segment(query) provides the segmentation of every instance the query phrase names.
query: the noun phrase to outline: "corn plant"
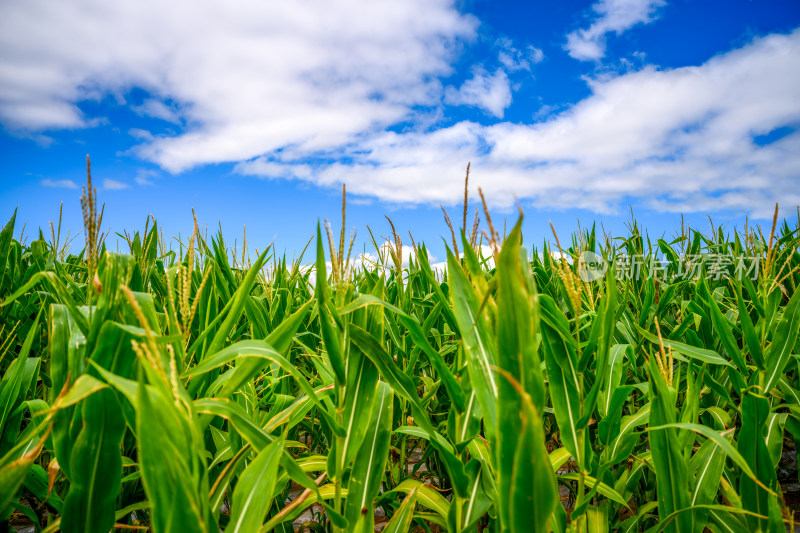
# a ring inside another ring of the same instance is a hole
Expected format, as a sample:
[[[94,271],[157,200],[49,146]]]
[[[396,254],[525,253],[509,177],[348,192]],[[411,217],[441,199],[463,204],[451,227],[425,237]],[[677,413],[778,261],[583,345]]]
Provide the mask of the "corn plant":
[[[330,226],[318,226],[310,259],[277,257],[270,246],[250,256],[230,249],[221,231],[208,237],[196,226],[189,240],[165,241],[157,223],[148,219],[143,232],[124,233],[129,252],[113,253],[105,247],[91,183],[85,204],[88,245],[75,256],[60,241],[60,228],[27,244],[14,237],[16,214],[0,232],[0,518],[6,529],[30,524],[38,531],[108,531],[114,528],[158,531],[374,531],[520,532],[525,531],[783,531],[794,519],[776,472],[783,455],[800,440],[800,292],[799,229],[775,217],[769,235],[755,229],[704,232],[685,228],[673,239],[650,239],[634,222],[625,238],[597,237],[594,227],[537,248],[523,243],[521,218],[501,240],[485,210],[488,233],[480,240],[477,214],[471,229],[453,227],[445,271],[433,269],[426,245],[416,242],[411,262],[403,267],[402,243],[393,225],[389,255],[371,265],[353,265],[343,226],[337,243]],[[585,277],[584,252],[599,256],[609,268],[591,279]],[[631,257],[639,258],[637,276],[625,267]],[[760,267],[741,276],[744,263],[755,260]]]

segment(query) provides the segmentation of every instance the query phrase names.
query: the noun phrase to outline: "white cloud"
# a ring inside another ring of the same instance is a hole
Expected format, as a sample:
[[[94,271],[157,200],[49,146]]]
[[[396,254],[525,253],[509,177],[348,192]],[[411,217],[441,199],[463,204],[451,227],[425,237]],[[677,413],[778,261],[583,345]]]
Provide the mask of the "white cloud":
[[[503,118],[505,109],[511,104],[512,98],[510,84],[507,74],[502,69],[498,69],[491,75],[482,68],[478,67],[473,70],[473,77],[464,82],[458,90],[451,86],[445,90],[445,102],[452,105],[463,105],[474,106],[484,110],[498,118]]]
[[[457,42],[474,36],[477,20],[456,10],[451,0],[356,1],[352,0],[300,0],[292,2],[240,1],[233,5],[221,2],[180,0],[166,4],[153,0],[106,3],[89,0],[78,0],[55,5],[45,0],[0,3],[0,49],[14,52],[0,55],[0,120],[11,130],[39,130],[86,127],[89,122],[74,102],[116,95],[120,101],[133,86],[146,90],[153,97],[137,109],[140,113],[173,121],[186,120],[186,131],[144,140],[134,152],[174,173],[202,164],[246,160],[290,145],[309,150],[331,149],[367,132],[377,131],[407,118],[415,106],[439,106],[442,97],[439,77],[450,73]]]
[[[102,185],[103,189],[110,190],[121,190],[129,188],[129,185],[123,182],[107,178],[103,180]]]
[[[132,87],[144,88],[150,95],[138,112],[185,124],[181,133],[167,135],[132,129],[128,132],[140,142],[135,152],[173,173],[203,163],[236,162],[238,173],[280,179],[300,179],[324,186],[347,184],[348,191],[361,197],[410,204],[455,203],[463,196],[463,165],[472,161],[471,195],[481,186],[493,207],[513,206],[515,200],[550,208],[578,207],[608,213],[638,198],[659,210],[701,210],[730,209],[768,215],[776,199],[791,206],[800,202],[797,184],[800,165],[800,133],[795,132],[763,147],[752,140],[781,126],[800,126],[800,31],[762,38],[696,66],[662,70],[655,67],[587,79],[591,95],[567,109],[559,108],[530,123],[462,121],[441,129],[435,124],[443,102],[477,106],[499,119],[512,100],[507,74],[542,59],[537,53],[501,44],[500,70],[478,70],[459,88],[443,89],[440,79],[450,75],[459,43],[475,36],[476,20],[458,13],[450,0],[409,0],[401,2],[302,1],[278,3],[243,0],[235,10],[226,5],[182,0],[164,6],[153,1],[102,4],[88,0],[56,4],[33,0],[0,3],[0,49],[14,51],[0,56],[0,122],[29,136],[52,129],[88,127],[97,117],[84,117],[75,102],[112,95],[122,102]],[[651,20],[662,1],[604,0],[594,4],[598,17],[581,36],[600,53],[605,35]],[[404,121],[411,127],[386,129]],[[149,182],[149,176],[136,176],[137,183]]]
[[[153,99],[148,99],[140,105],[131,107],[133,111],[141,115],[159,119],[174,123],[180,123],[180,112],[175,108],[169,106],[163,102]]]
[[[503,66],[510,72],[521,70],[531,70],[532,65],[539,63],[544,60],[544,54],[542,50],[531,45],[521,49],[515,47],[510,39],[506,38],[502,38],[497,40],[497,45],[500,49],[498,55],[498,59]]]
[[[753,209],[780,199],[794,206],[799,197],[795,192],[800,160],[800,136],[797,132],[762,148],[753,142],[753,135],[764,134],[782,126],[800,124],[800,101],[797,90],[800,80],[800,29],[789,35],[773,35],[713,59],[698,67],[658,70],[652,67],[606,80],[589,82],[593,94],[570,110],[534,127],[502,124],[490,128],[486,139],[494,148],[489,159],[496,164],[539,166],[534,174],[545,178],[540,187],[560,192],[547,177],[571,184],[573,192],[584,193],[574,201],[585,204],[595,197],[599,205],[626,195],[662,199],[653,204],[665,208],[664,198],[675,200],[675,207],[693,205],[682,198],[691,198],[695,209],[705,211],[722,208]]]
[[[152,179],[158,176],[158,171],[150,169],[138,169],[134,180],[137,185],[144,186],[154,185]]]
[[[56,188],[60,188],[77,189],[78,187],[76,183],[72,180],[67,179],[57,180],[53,180],[48,178],[41,181],[41,185],[47,187]]]
[[[313,168],[307,164],[288,164],[280,162],[280,160],[271,160],[264,158],[258,158],[249,162],[237,165],[236,169],[243,174],[256,175],[266,178],[289,179],[304,179],[313,180]]]
[[[334,164],[308,169],[313,181],[323,186],[346,182],[349,192],[404,203],[456,203],[463,194],[463,164],[472,161],[470,181],[472,198],[480,185],[493,206],[513,207],[515,197],[544,208],[581,208],[601,213],[614,212],[622,205],[639,198],[657,210],[694,211],[738,210],[760,216],[769,216],[776,200],[787,206],[800,205],[800,132],[796,131],[766,146],[758,146],[752,138],[784,126],[800,126],[800,29],[788,35],[777,34],[758,39],[740,49],[720,55],[699,66],[660,70],[652,67],[612,77],[588,80],[592,95],[568,109],[551,115],[544,121],[531,124],[500,123],[488,126],[465,121],[439,130],[382,133],[328,155],[334,158],[347,156],[354,164]],[[257,174],[258,159],[238,166],[239,172]]]
[[[579,29],[567,35],[567,41],[565,48],[571,57],[581,60],[600,60],[605,54],[606,40],[606,34],[614,32],[618,35],[638,24],[652,22],[657,10],[665,4],[666,0],[599,0],[592,7],[599,17],[586,29]]]
[[[332,158],[348,157],[354,164],[336,162],[315,168],[310,166],[302,167],[313,182],[326,187],[346,182],[348,193],[376,197],[386,200],[401,203],[435,203],[448,202],[463,195],[464,166],[466,161],[473,161],[473,170],[477,159],[477,148],[485,131],[485,127],[469,122],[461,122],[451,127],[431,131],[389,132],[373,135],[359,143],[341,149],[328,155]],[[236,171],[248,175],[260,175],[264,159],[237,164]],[[305,155],[302,151],[296,154],[289,150],[282,154],[286,161]],[[273,167],[283,163],[279,161],[269,161],[270,177],[279,171]],[[296,165],[286,164],[293,169]]]

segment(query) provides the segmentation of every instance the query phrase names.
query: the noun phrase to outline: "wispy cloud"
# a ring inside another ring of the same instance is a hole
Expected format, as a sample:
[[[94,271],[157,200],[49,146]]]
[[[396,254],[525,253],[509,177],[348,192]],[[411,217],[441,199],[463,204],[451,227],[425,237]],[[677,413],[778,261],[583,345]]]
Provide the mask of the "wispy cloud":
[[[502,69],[498,69],[492,74],[479,67],[474,69],[472,78],[464,82],[462,86],[458,89],[451,86],[446,88],[445,97],[445,102],[451,105],[466,105],[480,108],[498,118],[503,118],[505,110],[512,102],[512,97],[509,79],[507,75]]]
[[[510,72],[521,70],[531,70],[532,66],[544,60],[544,52],[540,49],[530,45],[523,48],[519,48],[515,46],[509,38],[500,38],[496,43],[500,50],[498,54],[498,61]]]
[[[44,187],[58,188],[77,189],[78,187],[74,181],[67,179],[57,180],[53,180],[48,178],[41,181],[41,185],[46,186]]]
[[[115,180],[107,178],[103,180],[102,185],[103,189],[110,190],[121,190],[129,188],[129,184]]]
[[[150,132],[146,130],[139,128],[132,128],[128,130],[128,134],[135,139],[149,142],[155,140],[155,136]]]
[[[151,169],[138,169],[134,180],[137,185],[144,186],[154,185],[153,178],[158,176],[159,172],[155,170]]]
[[[598,16],[588,28],[576,30],[567,35],[567,41],[565,48],[571,57],[581,60],[598,60],[605,56],[606,38],[607,33],[614,32],[618,35],[638,24],[651,22],[655,17],[657,10],[665,4],[666,0],[600,0],[592,6],[594,11]]]

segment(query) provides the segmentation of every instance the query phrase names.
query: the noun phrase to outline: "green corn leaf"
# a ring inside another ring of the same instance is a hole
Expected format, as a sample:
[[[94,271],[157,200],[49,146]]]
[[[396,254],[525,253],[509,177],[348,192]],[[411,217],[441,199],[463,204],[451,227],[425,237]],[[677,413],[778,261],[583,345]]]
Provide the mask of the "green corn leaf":
[[[580,429],[577,424],[581,417],[580,392],[577,382],[578,377],[571,365],[567,361],[571,358],[568,354],[571,350],[569,343],[565,342],[559,333],[543,321],[541,325],[542,331],[542,346],[546,364],[549,390],[551,399],[560,431],[561,438],[565,446],[570,452],[579,466],[583,464],[583,455],[584,451],[581,446]],[[570,369],[570,374],[565,373],[562,363]]]
[[[717,530],[732,533],[751,533],[741,518],[736,515],[741,511],[728,508],[723,508],[723,506],[715,506],[709,509],[709,515],[713,523],[717,526]]]
[[[771,490],[763,484],[759,485],[761,482],[741,453],[725,438],[723,434],[705,426],[691,423],[669,423],[671,424],[656,425],[647,429],[651,432],[657,432],[663,429],[669,428],[684,429],[692,431],[714,441],[717,446],[721,448],[730,459],[741,469],[744,476],[752,480],[761,488],[770,492]]]
[[[270,249],[268,246],[259,256],[250,269],[245,278],[239,286],[234,294],[231,306],[222,324],[207,348],[207,352],[212,354],[217,352],[222,348],[225,341],[234,325],[240,318],[246,301],[249,295],[250,291]]]
[[[290,429],[296,426],[305,418],[307,414],[315,405],[315,399],[304,394],[301,395],[289,406],[277,413],[268,420],[264,426],[264,430],[268,433],[272,432],[282,425],[286,424],[286,430]],[[326,397],[330,397],[334,385],[330,385],[315,388],[315,396],[321,400]]]
[[[345,398],[344,413],[343,418],[345,434],[341,452],[342,462],[336,470],[342,471],[345,465],[350,463],[359,450],[368,430],[373,413],[373,407],[378,396],[379,382],[379,373],[377,367],[366,357],[353,358],[348,366],[347,387],[347,394]]]
[[[542,418],[529,398],[524,398],[522,402],[524,420],[513,461],[510,493],[508,499],[510,505],[509,514],[509,530],[513,532],[532,531],[545,531],[555,505],[559,505],[555,476],[545,446],[545,438]]]
[[[54,407],[56,409],[62,409],[76,404],[95,393],[108,388],[108,385],[89,375],[81,375],[75,382],[69,390],[58,402]]]
[[[789,413],[770,413],[767,417],[765,439],[772,463],[773,469],[777,469],[780,461],[783,449],[784,429]]]
[[[55,273],[47,271],[35,273],[27,282],[0,302],[0,309],[14,302],[23,295],[27,293],[42,280],[46,281],[57,295],[59,300],[68,307],[74,321],[83,334],[88,334],[89,328],[89,324],[87,318],[80,310],[74,298],[67,289],[62,281]]]
[[[151,505],[151,519],[154,532],[163,533],[179,530],[187,532],[204,532],[216,531],[216,524],[212,523],[208,498],[208,490],[204,472],[198,472],[199,459],[196,455],[191,428],[172,401],[154,388],[140,382],[138,394],[137,419],[137,439],[140,467],[145,490]]]
[[[0,232],[0,290],[2,290],[6,268],[8,262],[9,252],[13,237],[13,233],[17,212],[16,208],[11,218]]]
[[[558,448],[549,453],[549,458],[552,468],[554,472],[558,471],[565,463],[571,459],[571,455],[569,451],[565,448]]]
[[[115,521],[115,505],[120,486],[122,463],[120,446],[126,425],[119,406],[112,392],[104,390],[87,397],[82,404],[83,427],[73,448],[70,460],[72,478],[69,493],[64,503],[64,512],[60,528],[66,533],[87,532],[110,529]]]
[[[443,458],[447,471],[451,478],[454,490],[460,495],[464,495],[467,490],[467,480],[463,470],[463,464],[453,455],[450,446],[443,446],[439,443],[441,437],[433,426],[428,414],[417,395],[416,388],[410,378],[398,368],[394,362],[372,335],[355,325],[350,324],[350,334],[353,342],[378,368],[381,375],[398,395],[409,402],[415,420],[418,424],[430,438],[430,442],[435,446]]]
[[[696,360],[713,365],[734,366],[715,351],[697,347],[687,344],[663,338],[662,340],[665,348],[672,348],[673,351]],[[637,326],[639,333],[646,339],[658,347],[659,345],[659,340],[657,336]]]
[[[403,493],[408,493],[412,491],[417,491],[418,495],[418,501],[426,507],[434,511],[444,519],[448,516],[449,510],[451,503],[430,485],[421,482],[415,479],[407,478],[390,491],[389,494],[396,492]]]
[[[622,410],[630,394],[634,390],[633,386],[628,385],[615,388],[611,401],[608,413],[602,419],[598,425],[598,436],[602,442],[608,445],[614,437],[619,436],[622,422]]]
[[[650,421],[653,426],[649,428],[650,448],[656,473],[657,492],[659,515],[664,517],[674,512],[688,507],[690,503],[687,466],[682,454],[683,442],[675,428],[684,425],[675,423],[675,391],[667,385],[656,366],[653,358],[649,358],[649,364],[651,403]],[[665,529],[672,532],[692,531],[694,527],[691,514],[681,514]]]
[[[321,413],[331,425],[336,432],[344,436],[344,430],[328,414],[326,408],[317,397],[314,390],[302,374],[284,356],[279,353],[266,341],[241,341],[222,350],[218,353],[208,358],[184,374],[183,378],[190,378],[213,370],[239,359],[243,360],[254,359],[270,361],[277,364],[294,378],[307,397],[319,407]],[[258,371],[267,363],[260,363],[247,367]],[[227,396],[223,390],[219,396]],[[234,371],[244,368],[243,365],[238,367]]]
[[[437,432],[434,432],[432,437],[428,430],[417,426],[400,426],[393,431],[397,434],[408,435],[418,438],[433,441],[439,448],[443,449],[452,454],[454,453],[454,448],[442,435]]]
[[[599,482],[594,478],[590,476],[584,476],[584,479],[586,486],[592,489],[596,488],[597,493],[607,498],[624,507],[628,507],[628,502],[613,488],[603,482]],[[568,481],[577,481],[579,478],[579,474],[575,473],[569,473],[565,474],[557,474],[557,478]]]
[[[123,395],[129,401],[132,406],[138,405],[138,382],[123,378],[104,369],[92,361],[89,362],[95,372],[97,372],[104,381]],[[86,385],[91,385],[92,381],[88,380]]]
[[[707,284],[704,279],[700,285],[701,291],[705,294],[708,305],[711,311],[711,318],[714,328],[717,333],[724,348],[733,361],[737,369],[745,376],[749,374],[745,362],[735,338],[730,324],[721,311],[716,301],[711,295],[708,288]]]
[[[334,484],[327,484],[318,488],[318,490],[303,500],[302,504],[295,507],[287,514],[280,517],[280,522],[276,521],[274,518],[267,521],[264,526],[257,531],[260,533],[266,533],[273,530],[280,523],[291,522],[301,515],[304,511],[313,505],[318,504],[325,505],[325,500],[334,499],[336,492]],[[341,489],[340,495],[343,497],[348,497],[347,489]],[[347,522],[339,522],[339,528],[347,527]],[[326,512],[330,512],[330,507],[325,507]]]
[[[769,406],[767,399],[747,392],[742,399],[742,427],[738,439],[738,450],[744,462],[752,469],[754,479],[748,476],[741,476],[739,486],[739,490],[744,508],[758,515],[766,517],[770,516],[770,495],[767,489],[774,489],[777,482],[774,466],[770,457],[764,435],[767,429]],[[751,531],[769,531],[769,518],[758,518],[749,514],[745,519]],[[760,482],[764,486],[759,486],[756,481]]]
[[[254,447],[256,451],[260,451],[274,441],[274,438],[269,435],[261,429],[244,410],[236,402],[226,398],[202,398],[193,402],[193,409],[200,414],[206,414],[216,416],[228,420],[236,431],[250,444]]]
[[[745,302],[742,296],[741,287],[737,285],[736,289],[737,293],[737,303],[739,314],[739,318],[742,328],[742,333],[749,351],[752,356],[754,361],[758,368],[762,371],[766,370],[766,363],[764,359],[763,351],[754,326],[746,307]]]
[[[48,495],[48,475],[45,469],[38,464],[33,464],[27,474],[23,486],[42,502],[46,502],[49,505],[59,514],[63,514],[63,501],[55,491],[51,491]]]
[[[445,320],[449,327],[454,331],[458,331],[461,326],[457,321],[456,316],[456,310],[451,308],[449,304],[449,299],[445,295],[439,283],[436,279],[433,270],[430,265],[427,250],[422,246],[417,257],[420,264],[420,270],[432,289],[434,294],[441,305],[442,313]]]
[[[492,441],[497,418],[498,384],[492,368],[496,363],[495,347],[496,343],[484,318],[478,315],[481,303],[475,291],[455,257],[448,254],[448,269],[454,315],[462,335],[470,378],[487,422],[486,427],[487,435]]]
[[[348,496],[345,508],[345,516],[349,524],[350,531],[370,533],[374,530],[373,501],[378,494],[389,450],[391,431],[393,395],[391,388],[386,382],[380,382],[377,387],[378,391],[368,428],[352,471],[348,487]]]
[[[5,431],[6,422],[18,405],[20,400],[20,395],[22,391],[23,379],[27,358],[27,354],[21,354],[13,363],[6,374],[0,382],[0,435]]]
[[[457,507],[451,504],[448,517],[451,530],[469,530],[486,513],[493,503],[491,495],[486,492],[492,492],[492,483],[486,476],[486,471],[479,460],[471,459],[464,469],[469,479],[467,497],[457,503],[462,504],[461,511],[461,524],[458,524],[458,518],[455,514]]]
[[[408,532],[411,526],[417,501],[418,487],[410,491],[403,500],[401,504],[383,530],[386,533],[404,533]]]
[[[640,531],[640,523],[654,516],[652,512],[657,506],[657,501],[651,501],[643,505],[637,509],[637,514],[624,521],[621,525],[620,530],[623,533],[636,533]]]
[[[630,344],[614,344],[609,351],[609,355],[608,364],[606,368],[606,375],[603,388],[601,389],[598,410],[601,416],[605,416],[609,411],[611,407],[612,396],[622,380],[623,365],[626,354],[630,361],[633,356],[633,350]]]
[[[785,308],[776,328],[771,343],[766,349],[764,354],[767,370],[763,383],[762,390],[765,394],[770,392],[776,385],[783,373],[800,332],[800,291],[795,291]]]
[[[41,452],[45,442],[41,439],[39,442],[24,446],[23,449],[13,449],[0,459],[0,486],[3,489],[0,493],[0,517],[8,518],[8,510],[18,493],[25,480],[29,470]]]
[[[692,496],[690,504],[695,507],[712,503],[717,494],[725,463],[725,452],[710,439],[703,443],[692,458],[689,467],[689,471],[694,473]],[[693,517],[695,532],[702,533],[707,524],[708,510],[701,507],[694,512]]]
[[[459,412],[463,412],[465,408],[465,397],[461,388],[450,370],[447,366],[441,354],[432,347],[424,334],[423,329],[415,318],[408,315],[400,309],[372,295],[360,295],[347,305],[338,310],[338,315],[343,316],[367,305],[379,305],[393,312],[408,331],[415,344],[422,349],[441,378],[450,397]]]
[[[247,454],[251,449],[249,445],[245,445],[236,453],[224,467],[213,484],[209,497],[209,505],[212,512],[217,512],[219,511],[224,499],[228,494],[228,488],[232,479],[240,470],[240,465],[243,465]]]
[[[260,527],[273,499],[277,475],[284,444],[283,438],[279,438],[261,450],[240,476],[233,493],[231,513],[231,519],[225,530],[237,533],[256,531]]]
[[[322,338],[338,384],[343,385],[346,379],[344,357],[342,351],[342,344],[339,335],[331,322],[331,312],[329,308],[328,281],[327,277],[324,250],[319,222],[317,226],[316,291],[316,297],[318,302],[319,320]]]
[[[522,218],[520,218],[508,237],[500,253],[497,271],[498,285],[498,317],[497,340],[498,367],[502,375],[498,383],[496,463],[498,474],[499,513],[500,523],[514,531],[520,531],[530,524],[536,529],[544,528],[552,513],[556,493],[555,482],[544,445],[544,436],[540,411],[544,407],[545,391],[539,356],[535,342],[534,315],[530,297],[521,283],[523,279],[520,254],[526,255],[520,247]]]
[[[586,521],[587,531],[590,533],[608,533],[609,529],[609,522],[607,514],[607,505],[600,508],[589,506],[586,511]]]
[[[286,353],[298,329],[313,305],[313,301],[309,301],[279,325],[263,342],[277,354]],[[244,360],[234,369],[231,377],[225,384],[218,396],[229,397],[245,383],[252,379],[266,367],[265,361],[255,358],[248,360]],[[197,375],[196,367],[191,375]],[[213,357],[210,346],[208,354]],[[222,349],[219,353],[229,353]],[[224,358],[217,353],[217,357]],[[260,341],[249,341],[254,343]],[[283,369],[288,372],[288,368]]]

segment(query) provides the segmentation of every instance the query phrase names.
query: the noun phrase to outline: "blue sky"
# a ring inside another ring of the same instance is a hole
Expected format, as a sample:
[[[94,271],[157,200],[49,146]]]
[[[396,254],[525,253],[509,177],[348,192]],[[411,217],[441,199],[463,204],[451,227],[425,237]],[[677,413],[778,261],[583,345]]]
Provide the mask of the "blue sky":
[[[80,233],[79,190],[85,179],[84,156],[91,153],[94,180],[106,209],[104,227],[114,232],[143,228],[146,215],[153,214],[169,236],[190,232],[193,206],[201,225],[214,230],[220,221],[229,240],[238,237],[246,224],[249,244],[262,247],[271,241],[290,254],[305,245],[320,218],[340,224],[340,187],[345,182],[349,193],[348,227],[358,230],[358,249],[364,248],[369,224],[377,236],[388,235],[387,214],[403,234],[428,243],[437,257],[443,257],[442,236],[449,234],[439,206],[444,205],[454,220],[461,220],[464,169],[471,160],[470,193],[474,201],[481,186],[498,223],[515,221],[517,200],[526,213],[525,238],[536,245],[549,236],[549,220],[564,234],[597,221],[613,234],[623,234],[631,210],[653,236],[675,233],[682,213],[691,225],[708,228],[707,217],[741,227],[745,216],[763,224],[778,200],[783,214],[792,218],[800,199],[800,3],[795,0],[615,0],[544,2],[465,0],[240,2],[102,2],[79,0],[58,4],[34,0],[0,3],[0,216],[8,219],[16,206],[28,232],[57,218],[62,200],[66,228]]]

